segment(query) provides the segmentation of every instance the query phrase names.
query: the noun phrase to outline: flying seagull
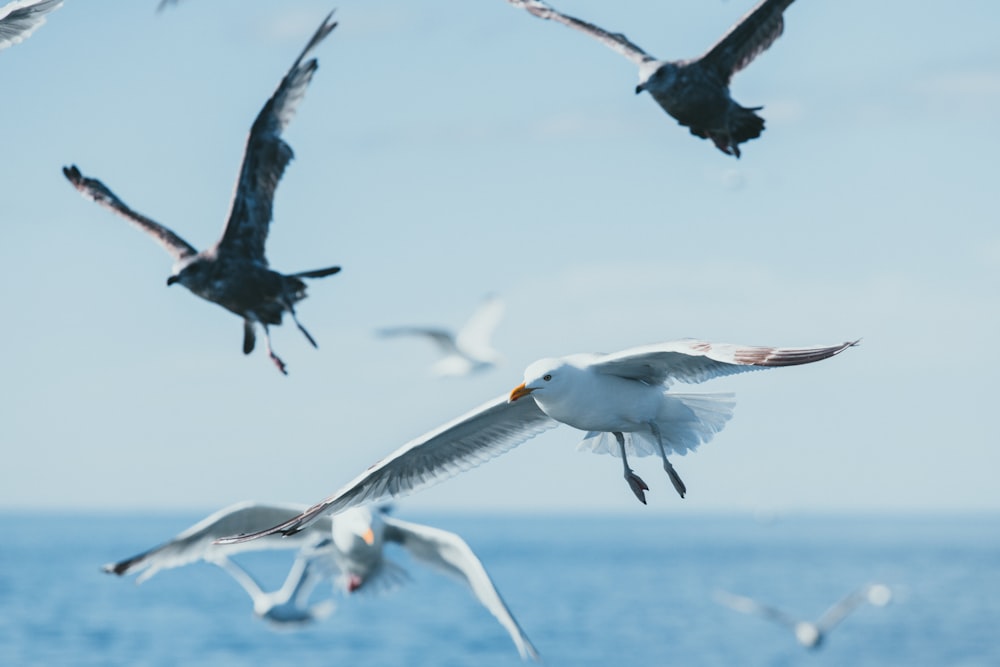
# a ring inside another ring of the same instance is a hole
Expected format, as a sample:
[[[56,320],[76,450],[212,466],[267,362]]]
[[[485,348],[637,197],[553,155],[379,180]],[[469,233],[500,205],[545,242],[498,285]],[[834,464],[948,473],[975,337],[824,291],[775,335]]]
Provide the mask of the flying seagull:
[[[213,513],[164,543],[130,558],[102,566],[105,572],[118,575],[137,574],[136,583],[142,583],[164,569],[171,569],[203,561],[216,565],[231,575],[252,597],[255,615],[274,624],[288,626],[307,623],[328,616],[334,609],[333,602],[325,601],[309,606],[307,599],[317,584],[333,577],[335,573],[326,550],[317,550],[318,546],[328,539],[333,521],[328,517],[311,525],[308,529],[290,539],[264,539],[255,544],[226,546],[213,544],[214,540],[237,531],[258,529],[295,515],[304,509],[305,505],[240,502]],[[243,567],[229,559],[232,554],[270,549],[299,549],[298,555],[283,585],[276,591],[264,592],[258,583]]]
[[[552,20],[589,35],[635,63],[639,69],[639,81],[635,92],[648,91],[662,108],[695,136],[711,139],[717,148],[728,155],[741,156],[739,144],[760,136],[765,121],[755,113],[764,107],[742,107],[730,97],[729,84],[731,77],[751,63],[755,57],[764,51],[783,33],[783,11],[795,0],[763,0],[735,24],[719,41],[700,57],[688,60],[668,61],[658,60],[630,41],[623,34],[609,32],[595,25],[560,12],[540,0],[507,0],[510,4],[524,9],[540,19]]]
[[[646,483],[629,468],[627,455],[658,454],[675,489],[683,498],[686,488],[666,456],[669,451],[684,454],[710,439],[730,419],[734,402],[731,394],[683,394],[666,391],[672,382],[698,383],[716,377],[765,368],[800,365],[829,358],[858,343],[854,341],[827,347],[803,348],[752,347],[687,339],[633,348],[610,354],[579,354],[536,361],[525,369],[523,383],[509,392],[408,443],[375,464],[332,495],[293,519],[259,532],[222,538],[220,544],[235,544],[279,533],[292,535],[322,516],[416,491],[468,469],[509,450],[537,434],[562,423],[587,432],[582,444],[591,451],[615,453],[622,458],[624,477],[636,497],[645,504]]]
[[[441,328],[425,327],[399,327],[383,328],[376,333],[383,337],[412,336],[424,337],[436,344],[444,355],[432,366],[432,374],[440,376],[461,376],[483,371],[494,367],[501,359],[501,355],[493,347],[491,341],[493,333],[503,314],[505,304],[498,296],[491,296],[486,298],[469,319],[456,333]]]
[[[537,658],[537,652],[508,609],[481,562],[461,536],[437,528],[403,521],[365,507],[353,508],[333,517],[325,516],[288,539],[279,534],[259,540],[228,545],[216,544],[214,540],[235,533],[259,530],[297,515],[307,508],[302,504],[240,502],[215,512],[164,543],[130,558],[102,566],[105,572],[121,575],[137,574],[136,583],[142,583],[160,571],[203,561],[217,565],[233,576],[253,598],[255,615],[276,624],[300,624],[321,618],[334,610],[330,602],[307,606],[309,595],[317,584],[327,579],[335,580],[335,587],[346,594],[388,590],[408,579],[405,571],[382,554],[385,544],[401,545],[417,561],[456,578],[468,586],[477,599],[507,630],[523,658]],[[297,558],[282,587],[275,592],[264,592],[254,578],[229,556],[243,552],[272,549],[298,549]]]
[[[335,603],[328,599],[309,606],[308,601],[314,588],[332,575],[329,558],[325,552],[306,547],[299,552],[282,586],[276,591],[265,592],[258,582],[244,567],[224,556],[209,561],[224,570],[240,584],[252,599],[254,615],[278,627],[287,628],[305,625],[328,617],[335,609]]]
[[[476,598],[500,623],[508,632],[522,659],[538,659],[538,654],[502,599],[482,563],[468,545],[459,535],[437,528],[401,520],[366,506],[350,509],[333,517],[331,556],[341,575],[338,581],[342,589],[348,593],[390,589],[406,580],[407,576],[403,569],[384,556],[383,550],[387,544],[399,544],[418,562],[457,579],[468,587]]]
[[[21,42],[28,37],[46,21],[46,15],[62,6],[64,0],[16,0],[0,7],[0,50]]]
[[[121,215],[154,238],[174,259],[173,273],[167,280],[168,286],[178,282],[200,297],[220,305],[244,319],[243,352],[249,355],[256,343],[255,326],[261,324],[269,357],[283,374],[287,374],[285,363],[272,351],[268,326],[281,324],[283,313],[288,312],[308,341],[316,348],[316,342],[295,316],[294,304],[306,297],[305,278],[320,278],[340,272],[340,266],[285,275],[269,269],[265,253],[265,244],[272,216],[274,194],[280,178],[293,156],[292,148],[279,137],[294,114],[318,65],[315,58],[305,59],[336,26],[330,13],[323,22],[258,115],[250,131],[231,209],[221,238],[212,247],[199,252],[172,231],[130,208],[99,180],[85,177],[76,166],[64,167],[63,174],[83,196]]]
[[[888,587],[882,584],[869,584],[851,593],[830,607],[816,622],[804,621],[795,618],[776,608],[759,603],[750,598],[736,595],[723,591],[717,591],[715,597],[719,603],[740,612],[757,615],[790,628],[801,645],[809,649],[816,649],[820,647],[828,633],[838,624],[858,607],[866,602],[875,606],[883,607],[891,601],[892,593]]]

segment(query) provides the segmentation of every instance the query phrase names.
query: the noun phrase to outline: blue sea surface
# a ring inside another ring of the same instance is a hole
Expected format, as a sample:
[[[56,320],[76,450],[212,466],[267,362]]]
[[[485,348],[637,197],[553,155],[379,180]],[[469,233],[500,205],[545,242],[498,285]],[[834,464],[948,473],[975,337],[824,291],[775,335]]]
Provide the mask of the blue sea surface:
[[[1000,666],[1000,516],[779,517],[766,522],[747,517],[602,516],[584,517],[405,515],[409,519],[460,533],[478,554],[546,665],[627,665]],[[0,666],[144,666],[317,665],[493,666],[522,664],[506,632],[463,586],[410,560],[399,548],[390,547],[391,557],[409,570],[412,580],[398,590],[378,596],[336,596],[338,610],[329,618],[304,630],[279,632],[253,617],[249,598],[223,571],[205,563],[162,572],[141,586],[101,572],[101,564],[130,556],[167,539],[206,513],[140,516],[0,514]],[[797,645],[788,629],[717,605],[712,592],[721,589],[755,598],[814,620],[827,606],[859,585],[875,580],[892,586],[894,599],[886,608],[863,606],[832,632],[824,646],[812,653]],[[291,553],[273,552],[237,558],[277,589],[290,563]]]

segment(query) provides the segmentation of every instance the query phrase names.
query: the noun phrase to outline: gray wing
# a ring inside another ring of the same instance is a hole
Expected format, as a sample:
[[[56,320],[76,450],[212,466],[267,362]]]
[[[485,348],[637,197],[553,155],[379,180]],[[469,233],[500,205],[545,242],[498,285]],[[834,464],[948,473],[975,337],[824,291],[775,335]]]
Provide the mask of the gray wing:
[[[64,0],[16,0],[0,8],[0,50],[21,42],[28,37],[37,29],[46,22],[46,15],[62,6]]]
[[[264,106],[253,124],[249,134],[239,177],[225,230],[217,245],[219,250],[266,264],[265,244],[272,216],[275,191],[286,167],[293,156],[293,151],[280,135],[290,121],[318,66],[316,59],[303,60],[338,24],[331,21],[332,12],[326,18],[280,83],[276,91]]]
[[[450,332],[444,329],[425,327],[392,327],[380,329],[376,333],[382,337],[412,336],[421,337],[426,337],[439,347],[441,351],[447,354],[456,354],[458,351],[454,335]]]
[[[846,596],[826,610],[817,622],[817,626],[824,632],[831,630],[858,607],[866,602],[876,606],[884,606],[891,600],[892,594],[890,589],[882,584],[869,584]]]
[[[506,0],[512,5],[526,10],[536,17],[547,20],[552,20],[589,35],[623,56],[638,64],[655,59],[620,33],[611,33],[593,24],[559,12],[541,0]]]
[[[457,347],[476,359],[489,359],[497,354],[491,343],[493,334],[502,318],[505,308],[504,300],[497,296],[489,296],[480,305],[465,324],[458,331],[455,342]]]
[[[749,65],[755,57],[766,50],[783,32],[783,11],[795,0],[763,0],[732,26],[724,36],[700,58],[702,64],[717,71],[724,81],[728,82],[732,75]]]
[[[276,534],[293,535],[324,515],[335,514],[349,508],[403,496],[429,486],[474,467],[509,450],[536,435],[559,424],[542,412],[534,401],[516,401],[509,404],[507,395],[503,395],[436,429],[411,441],[381,460],[329,497],[313,506],[298,516],[265,530],[241,535],[235,532],[229,537],[218,540],[219,544],[236,544]]]
[[[386,527],[384,535],[386,540],[400,544],[417,560],[424,564],[457,578],[468,586],[481,604],[492,614],[509,633],[523,659],[538,659],[537,652],[513,616],[497,590],[482,563],[464,540],[456,534],[436,528],[404,521],[384,515],[383,520]]]
[[[777,608],[762,604],[748,597],[740,596],[723,591],[716,591],[714,595],[717,602],[734,610],[743,613],[760,616],[788,627],[794,629],[799,621]]]
[[[595,371],[654,384],[669,385],[673,381],[696,383],[717,377],[766,368],[806,364],[829,358],[859,343],[858,340],[828,347],[792,348],[758,347],[706,342],[692,339],[681,340],[633,348],[599,358],[590,365]]]
[[[198,251],[169,229],[131,209],[100,181],[92,178],[84,177],[76,165],[62,168],[64,175],[83,196],[122,216],[135,226],[148,234],[164,248],[173,258],[175,262],[195,255]]]
[[[138,582],[142,582],[156,574],[159,570],[180,567],[202,560],[211,559],[249,550],[284,548],[297,548],[325,537],[333,528],[329,518],[312,525],[311,529],[294,539],[271,539],[237,548],[214,545],[213,541],[218,538],[236,533],[258,530],[297,515],[306,506],[298,504],[261,504],[247,501],[232,505],[214,513],[185,530],[167,542],[130,558],[102,566],[105,572],[121,575],[139,573]]]

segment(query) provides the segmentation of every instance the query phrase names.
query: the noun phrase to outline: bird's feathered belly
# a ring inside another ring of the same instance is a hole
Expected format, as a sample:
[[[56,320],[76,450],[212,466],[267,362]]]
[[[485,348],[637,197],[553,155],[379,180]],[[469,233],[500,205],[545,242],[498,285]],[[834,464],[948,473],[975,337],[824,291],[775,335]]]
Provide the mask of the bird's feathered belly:
[[[547,415],[563,423],[585,431],[612,431],[631,432],[639,430],[648,430],[649,421],[655,419],[662,399],[663,387],[648,385],[632,380],[610,376],[602,376],[599,388],[583,386],[566,400],[552,403],[541,398],[537,403]]]
[[[250,317],[264,323],[277,325],[281,323],[283,312],[287,310],[287,304],[294,304],[305,297],[305,283],[299,278],[283,275],[265,268],[255,267],[249,270],[217,272],[202,288],[196,291],[199,296],[213,302],[242,317]]]
[[[725,128],[731,107],[735,105],[729,95],[727,86],[711,78],[701,70],[684,68],[680,71],[671,85],[665,89],[650,88],[649,92],[660,106],[682,125],[695,129],[708,131]]]

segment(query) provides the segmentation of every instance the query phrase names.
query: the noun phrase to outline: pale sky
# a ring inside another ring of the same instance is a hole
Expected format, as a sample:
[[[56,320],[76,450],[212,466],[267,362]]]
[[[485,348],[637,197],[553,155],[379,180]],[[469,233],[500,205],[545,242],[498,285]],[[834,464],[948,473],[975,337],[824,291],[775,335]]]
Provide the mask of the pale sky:
[[[315,502],[403,443],[518,385],[524,367],[537,358],[583,351],[608,351],[684,337],[748,344],[807,346],[863,338],[862,345],[817,365],[747,374],[679,390],[737,392],[736,416],[713,441],[674,463],[690,492],[679,500],[655,458],[632,461],[651,489],[642,508],[622,480],[619,460],[575,451],[582,434],[564,426],[476,469],[409,498],[407,508],[470,511],[738,512],[1000,510],[996,372],[1000,358],[1000,229],[997,210],[1000,86],[1000,4],[968,0],[919,9],[905,0],[800,0],[787,9],[785,35],[732,81],[733,96],[745,106],[763,105],[767,128],[735,161],[680,127],[646,95],[634,96],[635,65],[590,38],[495,0],[191,0],[157,14],[155,1],[68,0],[32,38],[0,53],[3,137],[0,281],[5,308],[0,509],[214,509],[238,500]],[[274,269],[289,272],[341,264],[342,274],[310,283],[310,295],[296,310],[321,347],[313,350],[289,321],[271,336],[291,375],[280,376],[261,349],[244,358],[240,319],[178,287],[165,287],[172,261],[160,248],[124,221],[81,197],[60,174],[69,163],[100,179],[132,206],[203,248],[221,233],[249,125],[320,21],[336,3],[340,26],[316,51],[321,66],[285,136],[296,154],[277,192],[268,253]],[[753,4],[752,0],[554,1],[559,9],[619,32],[662,59],[698,56]],[[487,292],[504,296],[508,311],[495,336],[507,363],[476,378],[444,380],[429,376],[435,350],[421,341],[377,339],[375,328],[404,324],[460,325]]]

